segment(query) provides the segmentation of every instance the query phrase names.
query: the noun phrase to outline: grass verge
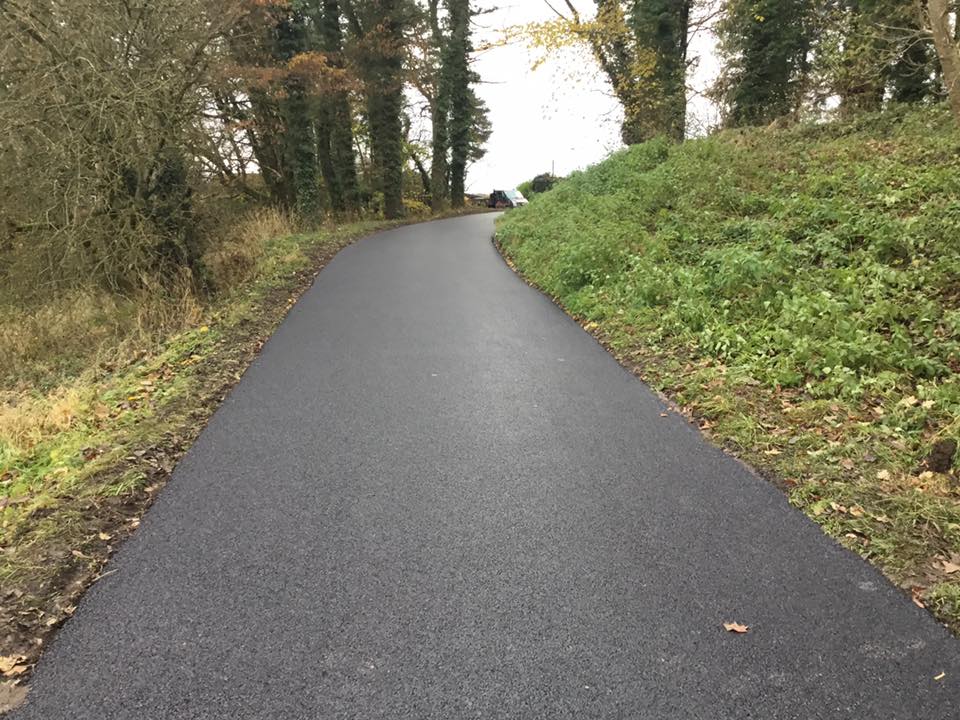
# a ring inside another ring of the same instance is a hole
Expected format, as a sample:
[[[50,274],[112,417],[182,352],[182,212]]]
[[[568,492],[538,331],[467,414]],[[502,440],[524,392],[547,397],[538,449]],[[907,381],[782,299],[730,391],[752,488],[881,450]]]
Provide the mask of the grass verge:
[[[135,317],[137,308],[120,298],[100,298],[89,302],[97,311],[70,310],[62,301],[51,300],[66,316],[47,306],[5,324],[6,339],[24,338],[17,347],[18,373],[7,370],[0,408],[0,673],[0,711],[22,698],[24,685],[51,632],[72,615],[81,593],[98,578],[115,547],[138,527],[141,517],[178,462],[268,337],[328,260],[353,240],[398,223],[362,222],[325,228],[317,232],[271,235],[285,230],[284,223],[262,222],[253,238],[235,240],[244,248],[221,243],[209,264],[234,287],[206,306],[191,300],[167,300],[164,312],[179,317],[153,325],[150,333],[140,331],[147,323]],[[87,346],[73,345],[58,334],[41,333],[42,317],[88,334]]]
[[[954,448],[960,425],[960,134],[943,107],[865,116],[849,123],[729,132],[676,146],[659,142],[634,147],[536,197],[528,207],[509,213],[498,225],[498,243],[509,262],[534,285],[552,297],[640,377],[672,399],[716,442],[754,466],[786,491],[791,501],[841,543],[877,565],[917,603],[960,632],[960,496]]]

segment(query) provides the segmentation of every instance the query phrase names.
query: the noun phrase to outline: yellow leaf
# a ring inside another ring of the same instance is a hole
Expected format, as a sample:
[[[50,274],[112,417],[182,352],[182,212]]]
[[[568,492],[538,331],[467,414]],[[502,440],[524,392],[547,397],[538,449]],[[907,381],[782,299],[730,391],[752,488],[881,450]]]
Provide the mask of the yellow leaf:
[[[17,668],[22,667],[22,663],[26,660],[26,657],[21,655],[15,655],[11,656],[0,656],[0,674],[7,676],[11,676],[21,674],[22,671],[14,672]]]
[[[749,626],[744,625],[736,622],[731,622],[727,623],[724,623],[723,626],[728,632],[739,634],[746,634],[749,630]]]
[[[98,536],[100,540],[104,541],[108,541],[112,539],[112,536],[104,532],[100,532]]]

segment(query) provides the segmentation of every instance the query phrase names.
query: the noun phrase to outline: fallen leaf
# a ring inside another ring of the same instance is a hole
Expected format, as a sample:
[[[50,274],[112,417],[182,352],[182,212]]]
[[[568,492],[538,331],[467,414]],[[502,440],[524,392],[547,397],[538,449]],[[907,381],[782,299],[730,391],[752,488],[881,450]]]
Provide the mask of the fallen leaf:
[[[923,410],[924,409],[929,410],[935,406],[935,401],[933,400],[927,400],[922,403]]]
[[[112,539],[112,536],[109,534],[104,532],[100,532],[98,535],[99,539],[103,541],[108,541]]]
[[[925,610],[926,606],[924,603],[922,595],[924,588],[916,587],[911,590],[911,598],[914,604],[920,608]]]
[[[736,622],[731,622],[727,623],[724,623],[723,626],[728,632],[739,634],[746,634],[749,630],[749,626],[744,625]]]
[[[777,456],[782,454],[780,450],[774,449],[771,449],[764,451],[764,454],[770,456]]]
[[[888,470],[881,470],[876,475],[877,479],[882,480],[888,480],[892,477]]]
[[[849,514],[854,517],[861,517],[865,514],[863,509],[859,505],[855,505],[849,508]]]
[[[21,655],[14,655],[12,656],[0,656],[0,674],[7,675],[16,667],[20,666],[26,659],[26,657]]]
[[[943,569],[945,573],[950,574],[960,572],[960,565],[954,563],[950,561],[943,561]]]
[[[907,396],[901,400],[900,404],[907,407],[912,407],[918,404],[918,399],[914,396]]]
[[[850,459],[845,459],[840,462],[841,467],[848,470],[853,470],[856,464]]]

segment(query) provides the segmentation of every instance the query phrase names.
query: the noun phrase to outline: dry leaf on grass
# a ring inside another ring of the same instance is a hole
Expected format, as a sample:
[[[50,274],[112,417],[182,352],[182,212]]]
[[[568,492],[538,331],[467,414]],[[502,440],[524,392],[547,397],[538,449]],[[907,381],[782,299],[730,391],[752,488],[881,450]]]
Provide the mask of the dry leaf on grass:
[[[24,664],[26,657],[18,655],[12,656],[0,656],[0,674],[7,677],[15,677],[22,674],[27,670],[28,666]]]
[[[744,625],[736,622],[731,622],[727,623],[724,623],[723,626],[728,632],[739,634],[746,634],[749,630],[749,626]]]
[[[923,600],[923,596],[924,588],[917,587],[912,589],[911,594],[911,598],[913,603],[917,606],[922,609],[927,608]]]

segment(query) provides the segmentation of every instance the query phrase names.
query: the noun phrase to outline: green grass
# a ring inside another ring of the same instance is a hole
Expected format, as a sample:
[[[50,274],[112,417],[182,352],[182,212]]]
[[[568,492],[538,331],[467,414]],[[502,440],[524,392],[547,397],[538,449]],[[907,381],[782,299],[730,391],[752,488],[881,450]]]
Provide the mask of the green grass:
[[[643,377],[683,405],[716,440],[770,474],[824,530],[877,565],[955,628],[960,628],[960,572],[946,572],[944,562],[960,564],[960,496],[955,473],[927,473],[922,465],[935,441],[960,436],[960,135],[944,108],[897,109],[844,123],[733,131],[679,145],[656,141],[618,153],[594,168],[575,175],[500,221],[497,239],[519,271],[562,304]]]

